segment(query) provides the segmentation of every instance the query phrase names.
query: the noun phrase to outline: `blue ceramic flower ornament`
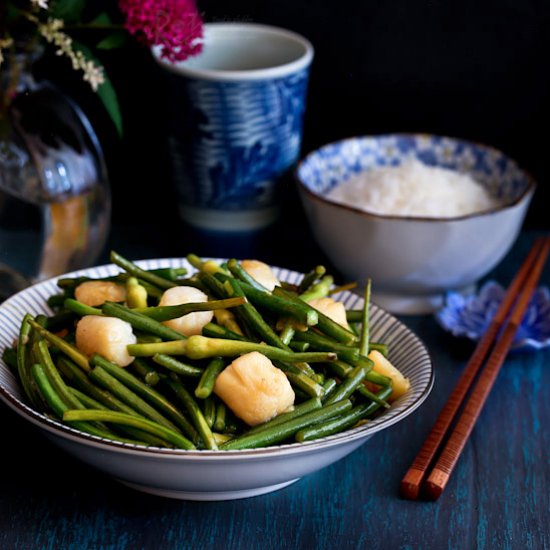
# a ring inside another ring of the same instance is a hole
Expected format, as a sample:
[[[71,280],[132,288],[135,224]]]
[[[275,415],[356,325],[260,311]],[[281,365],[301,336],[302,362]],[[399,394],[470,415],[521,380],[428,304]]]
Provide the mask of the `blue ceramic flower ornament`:
[[[478,340],[487,328],[504,297],[505,289],[499,284],[494,281],[487,281],[476,294],[465,296],[456,292],[447,293],[445,306],[434,315],[440,325],[455,336],[467,337],[472,340]],[[525,315],[517,332],[512,349],[541,349],[550,345],[550,293],[547,287],[539,287],[534,293]]]

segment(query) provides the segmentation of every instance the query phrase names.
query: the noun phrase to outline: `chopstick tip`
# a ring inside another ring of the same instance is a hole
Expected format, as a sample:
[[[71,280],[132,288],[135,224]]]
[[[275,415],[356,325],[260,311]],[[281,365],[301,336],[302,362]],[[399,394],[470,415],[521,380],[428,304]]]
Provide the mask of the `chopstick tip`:
[[[430,482],[427,482],[425,486],[425,491],[426,497],[433,501],[437,500],[442,493],[443,492],[443,488],[437,485]]]
[[[418,500],[420,489],[419,487],[413,484],[402,481],[400,485],[400,494],[402,498],[409,500]]]
[[[426,497],[431,500],[436,500],[440,497],[443,492],[446,485],[451,475],[437,468],[435,468],[430,475],[426,481],[424,485],[424,492]]]
[[[424,472],[422,471],[411,468],[406,474],[402,480],[400,484],[400,495],[404,498],[410,500],[417,500],[419,497],[421,484],[424,476]]]

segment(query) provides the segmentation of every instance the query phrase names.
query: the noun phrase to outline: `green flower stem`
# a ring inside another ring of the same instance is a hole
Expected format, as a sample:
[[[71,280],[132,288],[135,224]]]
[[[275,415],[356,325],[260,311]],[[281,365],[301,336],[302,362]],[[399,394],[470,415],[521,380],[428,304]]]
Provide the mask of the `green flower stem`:
[[[195,378],[199,377],[203,375],[204,370],[195,366],[184,363],[169,355],[158,353],[152,356],[152,360],[159,365],[181,376]]]
[[[116,317],[131,324],[136,329],[151,333],[162,338],[164,340],[183,340],[187,339],[184,335],[172,329],[149,317],[124,306],[111,302],[105,302],[102,306],[102,312],[108,316]]]
[[[187,411],[194,426],[200,435],[206,448],[210,450],[217,450],[218,448],[209,425],[204,416],[200,408],[191,395],[180,382],[170,379],[165,381],[179,399]]]
[[[109,391],[94,384],[84,372],[70,360],[62,357],[57,363],[58,368],[69,383],[99,402],[109,409],[136,415],[140,415],[137,411],[116,397]]]
[[[102,309],[89,306],[73,298],[67,298],[64,302],[64,307],[80,316],[92,315],[103,316]]]
[[[256,308],[262,308],[282,316],[294,319],[299,323],[308,326],[314,326],[318,324],[319,312],[313,308],[303,305],[296,301],[290,300],[283,297],[272,294],[266,291],[262,291],[244,282],[239,282],[239,285],[245,295]]]
[[[212,428],[216,417],[216,403],[215,399],[213,395],[211,395],[203,401],[203,411],[204,417],[209,427]]]
[[[56,393],[69,408],[84,408],[84,406],[69,390],[52,360],[49,350],[48,345],[45,340],[39,340],[34,346],[36,358],[42,366],[51,385]]]
[[[216,414],[213,426],[215,430],[219,432],[223,432],[226,428],[227,408],[224,402],[219,401],[216,406]]]
[[[185,257],[189,263],[198,270],[202,272],[210,274],[221,273],[225,274],[227,272],[213,260],[204,261],[198,256],[194,254],[189,254]]]
[[[165,397],[160,393],[143,382],[126,370],[110,362],[99,355],[93,354],[90,361],[92,365],[102,368],[110,375],[115,378],[125,386],[164,414],[191,438],[195,437],[195,433],[187,418]]]
[[[329,362],[337,359],[337,354],[330,352],[315,352],[295,353],[264,344],[205,337],[200,335],[194,335],[185,340],[146,344],[132,344],[127,346],[128,353],[134,356],[151,356],[161,352],[170,355],[185,355],[192,359],[205,359],[218,356],[223,357],[234,357],[254,351],[258,351],[271,359],[275,359],[287,362]]]
[[[311,271],[304,275],[297,289],[298,294],[301,295],[307,291],[317,280],[324,276],[326,272],[326,268],[322,265],[318,265]]]
[[[302,391],[310,397],[322,397],[324,394],[324,388],[309,376],[302,371],[294,364],[275,360],[275,366],[284,372],[291,384]]]
[[[318,311],[313,308],[299,297],[279,287],[276,287],[273,292],[275,295],[285,297],[296,302],[301,304],[304,307],[312,309],[318,313],[318,321],[316,328],[325,334],[331,337],[337,341],[346,344],[354,344],[357,340],[357,339],[354,333],[340,325],[324,314]]]
[[[359,360],[359,353],[358,348],[337,342],[330,338],[311,331],[301,332],[297,331],[294,337],[296,341],[305,342],[309,344],[312,349],[323,351],[335,351],[340,359],[349,363]]]
[[[17,359],[17,368],[18,376],[25,394],[32,404],[38,408],[42,407],[39,397],[34,386],[34,379],[31,374],[31,369],[32,365],[29,359],[30,351],[28,348],[28,341],[32,328],[30,322],[32,318],[31,314],[26,314],[23,319],[19,331],[16,355]]]
[[[272,346],[282,349],[289,350],[290,348],[283,343],[279,337],[254,306],[249,302],[235,309],[235,313],[240,319],[244,321],[251,331],[261,340]],[[245,296],[244,292],[239,281],[232,278],[228,278],[224,285],[228,294],[232,296]]]
[[[87,357],[74,346],[69,343],[62,338],[52,333],[30,318],[28,322],[42,337],[72,360],[81,368],[88,373],[91,369],[91,368]]]
[[[208,398],[212,393],[217,377],[225,367],[225,361],[221,358],[214,358],[208,365],[204,371],[194,393],[197,398],[204,399]]]
[[[367,389],[364,385],[360,385],[357,389],[358,393],[359,393],[364,397],[374,402],[380,406],[387,409],[390,408],[390,404],[386,400],[381,398],[376,394]],[[384,385],[383,389],[387,389],[389,387]],[[392,388],[390,385],[390,391]]]
[[[110,256],[110,261],[122,268],[123,270],[137,278],[141,279],[163,289],[167,289],[178,285],[175,283],[150,271],[145,270],[139,267],[134,263],[114,251],[111,251]]]
[[[243,341],[247,341],[246,337],[225,327],[223,327],[214,323],[209,323],[204,326],[202,331],[202,335],[209,337],[219,338],[226,339]]]
[[[73,421],[100,421],[108,423],[121,424],[127,426],[132,426],[156,436],[174,445],[175,447],[187,450],[191,450],[196,449],[195,445],[182,435],[164,426],[150,420],[129,415],[125,413],[113,411],[95,410],[86,409],[88,410],[67,410],[63,415],[63,420],[68,422]]]
[[[269,290],[249,274],[235,258],[228,260],[227,267],[234,277],[247,284],[251,287],[259,292],[265,293],[269,293]]]
[[[297,405],[290,411],[280,414],[272,419],[253,427],[246,432],[247,435],[254,434],[281,424],[310,412],[320,409],[322,406],[322,402],[318,397],[314,397]]]
[[[296,441],[301,442],[308,441],[335,434],[355,426],[358,422],[370,416],[381,407],[377,402],[372,402],[359,405],[347,412],[336,418],[331,419],[326,422],[312,425],[311,427],[305,428],[297,432],[295,436]],[[376,395],[381,400],[386,399],[392,391],[391,388],[385,388]]]
[[[279,335],[280,339],[284,344],[289,346],[293,349],[296,349],[292,345],[292,341],[294,337],[296,330],[289,321],[285,321],[284,325]]]
[[[166,447],[167,445],[166,441],[151,434],[130,426],[120,426],[117,428],[137,441],[142,441],[144,445],[151,445],[159,447]],[[86,394],[74,388],[69,387],[69,391],[82,402],[86,409],[97,409],[107,411],[111,410],[110,409]]]
[[[365,367],[360,366],[354,368],[351,372],[334,390],[324,403],[325,406],[350,397],[353,392],[355,391],[365,378],[366,374],[366,370]]]
[[[157,385],[160,381],[160,377],[158,372],[152,367],[147,363],[147,361],[141,358],[135,358],[133,362],[128,367],[135,373],[149,386],[153,387]]]
[[[360,340],[359,349],[360,354],[367,357],[370,350],[369,333],[370,326],[369,319],[370,302],[371,290],[371,279],[369,278],[365,287],[364,296],[364,303],[362,311],[361,326]]]
[[[311,285],[308,290],[300,294],[299,298],[305,302],[317,298],[326,297],[329,293],[334,281],[332,275],[324,275],[318,282]]]
[[[64,413],[69,410],[67,406],[56,392],[49,381],[44,368],[38,364],[34,364],[31,369],[32,374],[40,390],[42,395],[50,408],[58,418],[64,420]],[[88,422],[76,419],[72,421],[67,421],[73,427],[81,431],[100,437],[112,440],[125,442],[135,444],[143,444],[139,441],[123,439],[117,436]]]
[[[145,417],[174,431],[178,431],[178,429],[171,421],[166,418],[139,396],[106,371],[101,367],[95,367],[89,375],[93,382],[100,385],[109,391],[133,409],[139,413],[139,415]]]
[[[160,322],[180,317],[193,312],[206,311],[213,311],[219,309],[225,309],[239,306],[246,303],[247,299],[243,296],[219,300],[215,300],[204,302],[196,302],[178,305],[168,306],[161,306],[141,308],[134,308],[133,311],[143,314],[150,318]]]
[[[235,450],[262,447],[282,442],[288,438],[293,436],[298,431],[314,423],[319,423],[339,415],[351,409],[352,405],[349,400],[341,400],[336,403],[302,415],[282,423],[251,434],[246,434],[235,438],[220,446],[220,450]]]

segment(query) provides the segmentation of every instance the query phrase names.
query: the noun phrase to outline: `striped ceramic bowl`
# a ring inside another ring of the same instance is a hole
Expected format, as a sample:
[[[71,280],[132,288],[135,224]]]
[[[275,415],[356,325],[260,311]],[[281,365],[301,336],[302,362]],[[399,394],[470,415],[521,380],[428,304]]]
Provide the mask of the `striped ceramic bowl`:
[[[342,458],[356,449],[376,433],[402,420],[419,407],[429,394],[434,383],[434,372],[428,352],[419,338],[393,316],[373,305],[371,309],[371,339],[389,344],[389,360],[411,381],[411,390],[395,402],[390,409],[366,424],[342,433],[307,443],[292,443],[252,450],[230,451],[191,451],[164,449],[114,442],[83,433],[35,411],[26,400],[18,384],[16,377],[4,362],[0,359],[0,397],[4,403],[24,419],[31,423],[45,436],[76,458],[102,471],[130,487],[157,495],[190,500],[223,500],[250,497],[279,489]],[[24,314],[52,314],[47,303],[47,298],[58,291],[56,280],[51,279],[33,286],[11,297],[0,306],[0,352],[14,343]],[[182,266],[194,271],[185,259],[165,259],[138,262],[143,268],[176,267]],[[64,276],[85,275],[94,278],[106,277],[120,271],[114,264],[79,271]],[[348,309],[362,308],[363,301],[358,295],[346,292],[334,296],[343,302]],[[276,274],[282,281],[299,282],[301,274],[286,269],[274,268]]]

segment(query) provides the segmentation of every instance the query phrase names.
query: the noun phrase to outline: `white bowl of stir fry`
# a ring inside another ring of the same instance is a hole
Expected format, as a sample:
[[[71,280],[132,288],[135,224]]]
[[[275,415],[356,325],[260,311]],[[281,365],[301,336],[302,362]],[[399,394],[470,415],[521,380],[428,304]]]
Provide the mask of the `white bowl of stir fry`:
[[[33,285],[0,305],[0,398],[21,417],[35,425],[40,432],[71,455],[135,489],[167,497],[192,500],[223,500],[249,497],[277,490],[350,454],[374,434],[407,417],[426,399],[433,385],[433,370],[427,350],[415,335],[391,315],[353,293],[334,288],[332,279],[320,265],[305,275],[284,269],[268,267],[260,261],[202,259],[197,257],[132,262],[113,252],[113,264],[83,270]]]

